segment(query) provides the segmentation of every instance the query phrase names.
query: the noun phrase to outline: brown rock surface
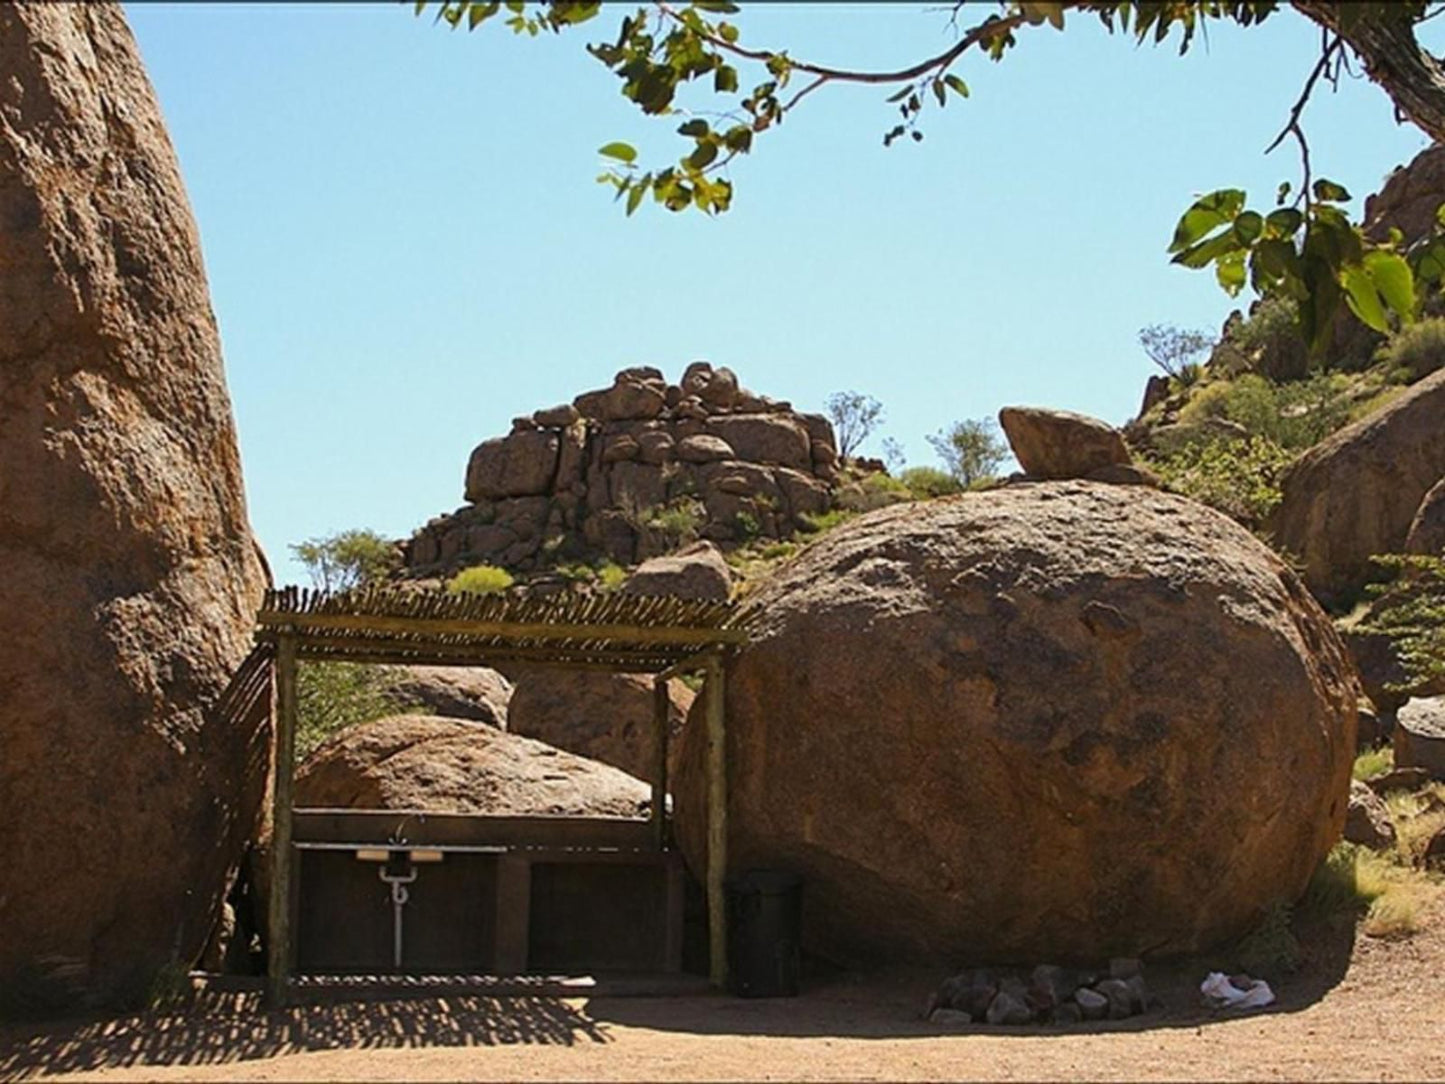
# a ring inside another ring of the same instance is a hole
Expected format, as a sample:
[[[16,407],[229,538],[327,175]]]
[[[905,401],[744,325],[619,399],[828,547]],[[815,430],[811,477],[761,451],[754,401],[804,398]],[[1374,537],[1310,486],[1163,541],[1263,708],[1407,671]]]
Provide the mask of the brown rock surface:
[[[7,625],[0,665],[0,1000],[38,1009],[121,999],[142,994],[158,969],[172,962],[188,966],[201,951],[256,819],[266,757],[255,715],[238,722],[209,710],[245,654],[265,575],[247,521],[234,428],[196,230],[163,121],[120,7],[106,4],[0,6],[0,411],[0,609]]]
[[[1418,507],[1410,525],[1404,548],[1405,553],[1438,556],[1445,556],[1445,476],[1427,492]]]
[[[805,943],[830,958],[1085,961],[1113,955],[1186,952],[1243,932],[1275,900],[1295,898],[1343,827],[1355,741],[1356,688],[1347,656],[1329,622],[1292,572],[1253,536],[1224,516],[1177,496],[1141,488],[1067,482],[1027,484],[869,513],[825,535],[774,574],[757,592],[754,640],[730,666],[727,683],[730,869],[782,868],[804,876]],[[703,868],[703,728],[686,729],[677,794],[679,836],[693,869]]]
[[[1445,780],[1445,696],[1411,698],[1398,710],[1393,740],[1394,762],[1397,768],[1416,767],[1426,769],[1434,779]]]
[[[317,749],[297,773],[297,805],[318,808],[390,809],[503,815],[634,816],[642,814],[650,793],[642,783],[611,767],[583,759],[535,741],[476,723],[435,717],[399,715],[372,721],[336,734]]]
[[[1424,496],[1445,474],[1445,373],[1444,369],[1414,385],[1380,411],[1333,434],[1300,457],[1282,480],[1283,498],[1267,524],[1276,546],[1301,558],[1306,581],[1316,596],[1328,602],[1347,597],[1371,577],[1370,556],[1401,551]]]
[[[1000,424],[1021,467],[1029,477],[1048,479],[1079,478],[1105,467],[1130,464],[1130,455],[1118,430],[1097,419],[1073,412],[1040,408],[1006,407],[999,411]]]
[[[467,467],[465,493],[469,501],[540,495],[548,491],[558,467],[560,440],[557,433],[543,430],[524,430],[505,437],[485,441],[473,451]]]
[[[392,668],[388,685],[393,695],[402,704],[424,707],[439,716],[486,723],[503,730],[507,729],[507,711],[513,688],[511,682],[494,670],[483,667],[406,666]]]
[[[653,558],[642,563],[622,585],[622,593],[643,595],[668,595],[697,600],[725,601],[730,597],[732,578],[731,571],[719,550],[709,542],[699,542],[670,555]]]
[[[1395,845],[1396,832],[1387,807],[1381,797],[1365,783],[1352,779],[1346,819],[1343,830],[1343,837],[1345,841],[1377,849],[1384,849]]]
[[[510,731],[602,763],[611,765],[638,779],[651,780],[654,774],[653,682],[649,676],[545,669],[518,671],[508,719]],[[694,699],[694,693],[679,681],[669,682],[669,775],[675,774],[682,730]]]

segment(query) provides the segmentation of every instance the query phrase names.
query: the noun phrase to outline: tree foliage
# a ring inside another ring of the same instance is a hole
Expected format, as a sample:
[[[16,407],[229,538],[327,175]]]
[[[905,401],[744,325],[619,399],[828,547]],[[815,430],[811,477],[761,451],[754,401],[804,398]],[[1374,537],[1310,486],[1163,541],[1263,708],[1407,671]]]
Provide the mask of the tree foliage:
[[[851,390],[832,393],[825,402],[826,412],[833,425],[840,456],[846,459],[851,456],[872,433],[883,419],[883,405],[871,396]]]
[[[656,0],[623,10],[616,32],[586,48],[617,77],[622,96],[647,116],[675,118],[684,150],[672,164],[644,168],[630,143],[611,141],[598,150],[607,165],[597,180],[612,188],[630,216],[648,198],[672,211],[727,212],[735,195],[728,165],[753,151],[758,138],[779,128],[807,97],[832,84],[879,85],[892,119],[882,135],[885,146],[905,137],[921,142],[924,116],[970,94],[957,69],[970,54],[1001,62],[1029,33],[1062,32],[1073,16],[1098,19],[1109,32],[1157,45],[1176,39],[1182,56],[1212,21],[1252,27],[1283,11],[1292,11],[1320,29],[1321,52],[1271,149],[1291,138],[1300,148],[1300,178],[1280,184],[1272,207],[1250,208],[1245,191],[1231,187],[1203,195],[1182,215],[1168,249],[1175,263],[1194,269],[1213,267],[1219,283],[1233,297],[1247,285],[1262,296],[1293,298],[1303,337],[1317,353],[1328,346],[1335,312],[1347,310],[1377,331],[1413,321],[1422,293],[1439,290],[1445,280],[1445,230],[1405,248],[1399,235],[1372,242],[1339,206],[1350,197],[1339,184],[1314,175],[1301,115],[1320,81],[1336,83],[1353,57],[1393,101],[1398,114],[1438,141],[1445,141],[1445,68],[1417,41],[1416,26],[1441,10],[1440,5],[1412,0],[1354,3],[1259,0],[1099,0],[951,5],[953,42],[936,54],[894,69],[847,68],[813,63],[786,49],[745,44],[737,5],[727,0]],[[434,6],[438,22],[471,31],[497,19],[518,34],[558,33],[592,21],[605,10],[598,0],[415,0],[417,14]],[[993,9],[970,25],[960,26],[960,15]]]
[[[1001,466],[1008,458],[1008,449],[997,433],[997,425],[990,419],[966,419],[954,423],[948,428],[925,438],[944,463],[949,473],[964,488],[994,477]]]
[[[1381,633],[1391,637],[1408,677],[1407,688],[1445,677],[1445,556],[1409,555],[1391,555],[1374,558],[1379,565],[1397,574],[1390,582],[1368,588],[1377,597],[1371,608],[1371,619],[1363,631]]]
[[[306,568],[314,586],[327,591],[345,590],[385,579],[399,564],[400,556],[394,544],[370,529],[353,529],[291,545],[290,550]]]
[[[1140,344],[1151,361],[1173,380],[1183,380],[1191,366],[1196,366],[1216,342],[1213,336],[1203,331],[1183,329],[1173,325],[1154,324],[1140,329],[1138,336]]]

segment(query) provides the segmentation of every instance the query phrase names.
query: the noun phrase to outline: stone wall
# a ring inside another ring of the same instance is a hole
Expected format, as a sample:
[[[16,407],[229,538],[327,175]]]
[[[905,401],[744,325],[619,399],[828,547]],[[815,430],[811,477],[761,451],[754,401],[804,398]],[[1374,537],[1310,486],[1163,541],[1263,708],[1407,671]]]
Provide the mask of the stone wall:
[[[406,545],[406,567],[415,574],[438,573],[483,562],[529,572],[557,561],[603,557],[629,565],[699,537],[727,546],[757,538],[788,538],[806,516],[828,512],[837,471],[836,445],[831,423],[821,415],[795,413],[790,405],[744,390],[731,370],[695,361],[673,385],[654,367],[629,368],[617,374],[610,388],[586,392],[569,403],[515,419],[510,435],[485,441],[472,452],[466,471],[464,507],[428,522]]]

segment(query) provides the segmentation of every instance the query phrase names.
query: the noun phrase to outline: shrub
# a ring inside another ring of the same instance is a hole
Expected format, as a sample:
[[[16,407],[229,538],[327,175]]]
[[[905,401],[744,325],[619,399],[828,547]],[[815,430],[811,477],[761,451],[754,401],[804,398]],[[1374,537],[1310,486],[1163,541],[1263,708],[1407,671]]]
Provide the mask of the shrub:
[[[857,512],[841,507],[837,507],[828,512],[819,514],[805,513],[799,517],[799,525],[803,532],[811,534],[820,534],[836,527],[857,515]]]
[[[1418,380],[1445,366],[1445,318],[1430,318],[1421,320],[1400,330],[1391,338],[1382,351],[1383,357],[1395,367],[1406,371],[1410,380]]]
[[[598,567],[597,576],[600,587],[605,591],[613,591],[620,587],[626,579],[628,574],[625,568],[610,560],[606,560]]]
[[[735,530],[742,541],[748,542],[757,538],[761,533],[761,525],[758,518],[753,512],[746,509],[740,509],[735,515],[734,520]]]
[[[389,668],[344,662],[303,663],[297,670],[297,725],[296,742],[298,762],[304,759],[329,736],[344,728],[388,715],[417,710],[416,706],[403,703],[391,690]]]
[[[479,565],[463,570],[447,582],[447,591],[453,594],[491,594],[503,592],[515,582],[512,575],[504,569],[489,565]]]
[[[650,510],[643,521],[646,527],[662,534],[669,545],[675,547],[686,545],[696,540],[706,517],[705,506],[695,498],[684,496]]]
[[[944,463],[949,473],[965,487],[995,475],[1009,455],[1008,448],[997,432],[997,425],[991,418],[958,420],[948,428],[926,438],[929,444]]]
[[[1140,345],[1148,356],[1171,380],[1181,384],[1190,383],[1198,376],[1201,367],[1196,359],[1208,353],[1214,345],[1215,338],[1206,332],[1179,328],[1173,325],[1151,325],[1141,329],[1138,334]],[[1186,380],[1186,372],[1193,369],[1193,376]]]
[[[1293,458],[1291,454],[1263,436],[1244,440],[1216,438],[1186,444],[1174,452],[1155,460],[1152,465],[1168,487],[1219,510],[1251,528],[1258,528],[1281,499],[1280,478]]]
[[[933,467],[919,466],[906,469],[901,473],[899,480],[915,499],[934,498],[959,493],[963,488],[959,481],[947,472]]]
[[[1384,634],[1390,638],[1408,677],[1405,689],[1445,676],[1445,558],[1422,555],[1390,555],[1373,558],[1376,564],[1396,574],[1388,583],[1368,585],[1366,590],[1375,597],[1369,620],[1361,631]]]
[[[1224,419],[1242,427],[1251,435],[1263,437],[1284,449],[1303,449],[1314,445],[1351,420],[1347,402],[1348,378],[1340,374],[1317,374],[1306,379],[1284,384],[1274,384],[1257,374],[1247,373],[1231,381],[1220,381],[1201,387],[1180,412],[1181,424],[1202,425],[1213,419]]]
[[[761,557],[765,560],[777,560],[792,556],[797,551],[797,545],[791,542],[781,541],[764,546],[761,552]]]
[[[1352,779],[1363,781],[1389,771],[1393,766],[1393,752],[1389,747],[1368,750],[1356,757],[1352,769]]]
[[[866,512],[892,504],[913,500],[915,496],[902,481],[879,471],[864,476],[839,488],[834,499],[839,508],[856,513]]]
[[[315,586],[325,591],[341,591],[382,580],[399,564],[400,554],[395,544],[373,530],[355,529],[290,545],[291,552],[306,568]]]
[[[1249,316],[1230,333],[1231,344],[1248,362],[1253,372],[1273,381],[1287,381],[1305,377],[1310,365],[1309,351],[1298,329],[1296,304],[1285,298],[1271,298],[1258,303]]]
[[[1251,975],[1275,975],[1296,970],[1301,962],[1300,944],[1292,927],[1293,909],[1286,904],[1276,903],[1267,910],[1258,925],[1236,943],[1234,956],[1238,964]]]

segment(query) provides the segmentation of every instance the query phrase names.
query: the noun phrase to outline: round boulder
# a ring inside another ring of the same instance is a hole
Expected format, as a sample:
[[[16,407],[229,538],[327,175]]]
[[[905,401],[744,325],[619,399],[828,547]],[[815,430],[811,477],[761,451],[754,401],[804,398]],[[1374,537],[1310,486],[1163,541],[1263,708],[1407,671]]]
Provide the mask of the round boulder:
[[[1221,514],[1177,496],[1143,488],[1070,481],[1025,484],[875,511],[826,534],[773,576],[754,596],[753,642],[730,663],[726,682],[730,873],[761,867],[790,870],[804,877],[804,939],[812,950],[836,961],[1089,959],[1190,952],[1243,932],[1275,901],[1295,899],[1342,829],[1348,801],[1358,691],[1339,637],[1295,574],[1253,536]],[[677,791],[679,839],[695,871],[706,868],[705,729],[696,718],[685,730]]]
[[[399,715],[350,727],[329,738],[307,759],[296,776],[296,803],[302,807],[402,810],[500,815],[639,816],[644,812],[651,792],[643,783],[613,768],[480,723],[427,716]]]

